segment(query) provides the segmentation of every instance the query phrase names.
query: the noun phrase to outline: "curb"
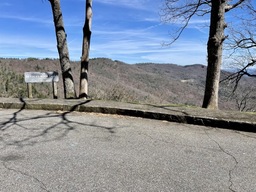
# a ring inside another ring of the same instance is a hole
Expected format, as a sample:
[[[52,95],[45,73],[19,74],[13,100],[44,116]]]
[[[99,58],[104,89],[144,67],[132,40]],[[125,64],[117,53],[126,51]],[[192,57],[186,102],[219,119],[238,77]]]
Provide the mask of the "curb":
[[[19,101],[13,102],[8,101],[6,102],[0,102],[0,108],[9,109],[17,109],[21,110],[25,109],[36,110],[57,110],[71,112],[75,111],[80,112],[87,112],[108,114],[112,114],[128,116],[138,117],[159,120],[165,120],[165,121],[196,125],[222,128],[240,131],[251,132],[256,132],[256,122],[250,122],[238,120],[234,120],[222,119],[211,117],[203,117],[190,115],[161,112],[157,112],[149,110],[128,108],[122,107],[97,106],[93,106],[88,104],[90,101],[89,99],[79,103],[76,100],[76,104],[50,103],[36,103],[30,102],[26,100],[20,99]]]

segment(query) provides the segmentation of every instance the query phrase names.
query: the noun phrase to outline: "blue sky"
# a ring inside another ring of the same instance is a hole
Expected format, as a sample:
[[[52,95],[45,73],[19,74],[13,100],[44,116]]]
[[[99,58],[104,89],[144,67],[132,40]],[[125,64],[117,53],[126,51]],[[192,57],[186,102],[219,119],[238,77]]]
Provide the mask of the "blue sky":
[[[193,20],[180,39],[171,46],[163,46],[163,43],[168,43],[171,37],[170,33],[178,24],[162,24],[159,14],[163,0],[93,0],[93,10],[92,33],[90,58],[105,57],[115,60],[123,61],[130,64],[143,62],[166,63],[173,63],[183,65],[199,63],[206,64],[206,45],[208,30],[205,23],[206,19],[200,18]],[[50,3],[46,0],[1,0],[0,5],[0,57],[7,57],[24,58],[28,57],[45,58],[58,58],[57,48]],[[84,22],[85,0],[61,0],[61,3],[70,54],[71,60],[80,60],[82,43],[82,29]]]

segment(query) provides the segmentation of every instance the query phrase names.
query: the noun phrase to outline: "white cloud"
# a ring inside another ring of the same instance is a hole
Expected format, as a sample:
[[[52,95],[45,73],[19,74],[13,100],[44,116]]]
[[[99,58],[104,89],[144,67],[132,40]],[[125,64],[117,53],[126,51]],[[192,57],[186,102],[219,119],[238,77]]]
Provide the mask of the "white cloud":
[[[154,22],[160,22],[160,19],[157,17],[145,17],[143,21]]]
[[[146,62],[169,63],[183,64],[200,63],[205,63],[206,55],[206,47],[203,42],[197,41],[180,40],[176,43],[169,47],[163,47],[161,44],[168,41],[168,37],[164,37],[156,34],[149,30],[145,30],[129,30],[111,31],[107,33],[103,31],[97,31],[95,34],[103,37],[100,41],[92,40],[91,56],[96,57],[107,57],[119,60],[124,59],[122,60],[129,63],[136,62]]]
[[[104,37],[105,38],[116,39],[114,40],[122,39],[126,39],[134,37],[135,38],[151,38],[153,37],[158,39],[159,37],[155,34],[151,33],[150,30],[158,26],[158,25],[156,26],[152,26],[140,29],[122,29],[124,30],[119,29],[119,30],[117,29],[109,31],[95,30],[93,32],[95,35]]]
[[[143,55],[141,58],[146,61],[146,60],[150,62],[167,63],[172,63],[181,65],[194,64],[206,64],[206,46],[200,43],[194,42],[190,42],[184,41],[177,45],[161,49],[158,51],[148,54]],[[193,47],[193,49],[190,48]]]
[[[44,25],[53,27],[53,19],[52,17],[42,18],[28,16],[18,15],[14,15],[2,14],[0,17],[2,19],[8,19],[17,20],[23,22],[31,22],[40,24],[44,24]],[[72,17],[68,17],[65,19],[64,17],[64,23],[65,27],[81,27],[82,29],[84,23],[83,19],[79,18]]]
[[[164,63],[173,63],[182,65],[196,63],[205,63],[206,59],[206,46],[200,42],[188,41],[182,41],[182,40],[170,47],[162,47],[161,42],[165,40],[163,37],[156,37],[152,34],[148,33],[139,38],[121,38],[127,31],[122,33],[120,31],[112,38],[106,37],[106,39],[98,41],[92,37],[90,57],[107,57],[113,59],[120,60],[129,63],[147,62]],[[56,58],[58,55],[56,45],[56,40],[54,36],[49,38],[43,37],[45,38],[30,37],[22,36],[0,35],[0,49],[1,57],[36,57],[40,58],[51,57]],[[70,58],[73,60],[79,60],[81,55],[81,45],[82,47],[81,39],[74,39],[69,41],[68,42],[70,54]],[[135,34],[142,34],[142,32],[138,32]]]
[[[152,5],[152,1],[150,0],[117,0],[119,1],[115,0],[94,0],[98,3],[108,4],[114,6],[119,6],[131,8],[136,9],[148,9],[148,5]]]
[[[56,53],[57,53],[56,42],[57,41],[52,38],[48,38],[40,37],[42,38],[35,37],[21,36],[13,35],[15,36],[10,35],[6,35],[0,34],[0,49],[1,57],[40,57],[38,58],[45,57],[50,57],[54,55],[57,56]]]
[[[5,19],[10,19],[24,21],[28,22],[32,22],[44,24],[51,24],[53,23],[52,19],[47,19],[43,18],[45,19],[42,18],[30,17],[19,15],[6,15],[2,14],[4,15],[0,15],[0,18]]]

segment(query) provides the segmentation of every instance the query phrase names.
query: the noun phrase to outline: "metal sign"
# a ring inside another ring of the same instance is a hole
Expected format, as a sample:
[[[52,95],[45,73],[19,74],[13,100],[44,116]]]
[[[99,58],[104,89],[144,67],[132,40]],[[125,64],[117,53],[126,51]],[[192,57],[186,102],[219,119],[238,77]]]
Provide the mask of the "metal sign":
[[[25,78],[25,82],[28,83],[34,83],[51,82],[57,82],[59,81],[59,77],[57,72],[25,72],[24,74]]]

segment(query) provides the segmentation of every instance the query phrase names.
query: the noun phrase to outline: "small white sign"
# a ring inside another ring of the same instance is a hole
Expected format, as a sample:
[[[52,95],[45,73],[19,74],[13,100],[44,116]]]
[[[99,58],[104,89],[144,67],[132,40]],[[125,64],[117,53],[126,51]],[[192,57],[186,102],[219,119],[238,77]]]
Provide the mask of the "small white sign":
[[[34,83],[51,82],[57,82],[59,81],[59,77],[57,72],[25,72],[24,74],[25,78],[25,82],[28,83]]]

